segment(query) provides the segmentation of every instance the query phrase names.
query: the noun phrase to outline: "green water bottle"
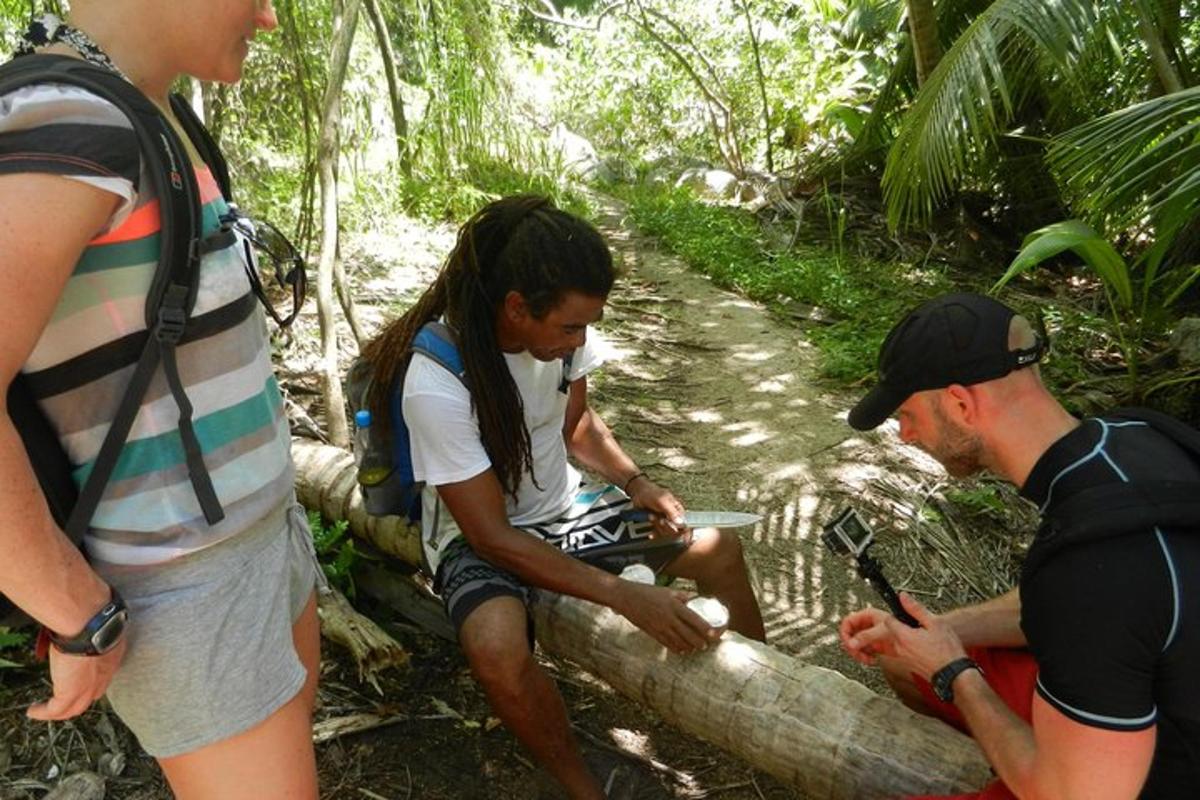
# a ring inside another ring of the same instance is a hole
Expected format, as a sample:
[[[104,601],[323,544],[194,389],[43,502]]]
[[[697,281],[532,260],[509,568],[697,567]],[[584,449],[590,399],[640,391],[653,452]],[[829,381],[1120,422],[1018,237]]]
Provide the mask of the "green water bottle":
[[[371,487],[377,486],[387,479],[392,470],[389,458],[377,448],[371,446],[370,428],[372,421],[371,412],[367,409],[361,409],[355,413],[356,437],[356,448],[358,456],[358,467],[357,476],[358,482],[364,486]]]

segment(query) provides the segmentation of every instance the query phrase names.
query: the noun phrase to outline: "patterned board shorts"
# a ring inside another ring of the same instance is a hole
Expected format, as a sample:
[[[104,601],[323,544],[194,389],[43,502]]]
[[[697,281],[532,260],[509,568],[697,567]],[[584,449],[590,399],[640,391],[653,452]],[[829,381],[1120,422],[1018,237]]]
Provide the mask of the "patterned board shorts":
[[[549,522],[520,528],[559,548],[565,553],[616,575],[630,564],[641,563],[650,566],[656,573],[688,547],[682,540],[650,539],[651,523],[632,523],[621,519],[620,512],[632,507],[630,499],[616,487],[606,484],[581,486],[570,508],[559,518]],[[460,534],[444,546],[436,574],[435,586],[457,631],[469,615],[485,601],[497,596],[511,596],[520,599],[527,607],[532,599],[531,588],[519,578],[479,557]]]

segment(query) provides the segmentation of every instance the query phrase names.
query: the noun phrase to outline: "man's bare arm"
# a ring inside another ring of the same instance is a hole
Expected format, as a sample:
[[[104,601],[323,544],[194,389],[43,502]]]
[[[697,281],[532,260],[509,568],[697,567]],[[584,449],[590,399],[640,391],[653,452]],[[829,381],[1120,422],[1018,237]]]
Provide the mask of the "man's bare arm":
[[[974,738],[1001,779],[1020,799],[1041,798],[1057,800],[1120,800],[1136,797],[1148,774],[1155,747],[1156,732],[1153,727],[1138,731],[1115,731],[1093,727],[1073,721],[1036,694],[1033,699],[1032,727],[1017,717],[995,693],[977,671],[971,670],[962,674],[954,683],[956,705],[962,713]]]
[[[952,628],[966,647],[988,646],[1001,647],[1020,647],[1028,644],[1020,626],[1020,598],[1018,589],[1014,588],[1008,592],[985,602],[955,610],[941,615],[941,619]]]

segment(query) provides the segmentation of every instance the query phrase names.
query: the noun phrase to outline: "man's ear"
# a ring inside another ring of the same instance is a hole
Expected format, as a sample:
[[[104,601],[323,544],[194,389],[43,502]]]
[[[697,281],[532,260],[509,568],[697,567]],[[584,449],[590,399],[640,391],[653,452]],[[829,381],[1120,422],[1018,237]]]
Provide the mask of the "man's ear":
[[[529,316],[529,308],[523,295],[519,292],[515,290],[509,290],[505,295],[503,303],[505,316],[512,322],[517,322]]]
[[[972,387],[956,384],[952,384],[943,389],[943,408],[953,421],[963,425],[974,426],[978,424],[980,410],[978,399]]]

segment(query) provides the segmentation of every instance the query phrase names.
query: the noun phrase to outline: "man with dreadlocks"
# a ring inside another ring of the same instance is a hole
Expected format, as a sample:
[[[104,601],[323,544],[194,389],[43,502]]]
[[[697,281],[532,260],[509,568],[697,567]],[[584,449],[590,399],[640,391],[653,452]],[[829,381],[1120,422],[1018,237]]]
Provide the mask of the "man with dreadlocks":
[[[719,598],[730,611],[729,628],[761,641],[765,631],[736,536],[714,530],[689,531],[677,524],[684,510],[678,499],[649,478],[621,448],[587,400],[587,376],[602,360],[590,326],[599,320],[616,274],[608,247],[596,229],[540,197],[520,196],[494,201],[468,221],[437,280],[406,314],[387,327],[363,352],[377,370],[370,402],[375,419],[388,419],[392,389],[402,380],[402,410],[410,432],[415,478],[424,481],[422,535],[426,558],[465,653],[496,714],[575,799],[605,796],[571,734],[563,701],[550,677],[532,659],[528,605],[530,586],[572,595],[610,607],[676,653],[704,649],[721,634],[684,605],[689,593],[619,579],[613,572],[636,559],[672,575],[694,579],[701,594]],[[465,370],[465,383],[433,360],[411,350],[412,339],[425,323],[439,318],[454,332]],[[639,555],[588,562],[591,548],[641,536],[660,540]],[[651,525],[631,526],[618,515],[630,505],[652,511]],[[610,483],[584,486],[567,456]]]

